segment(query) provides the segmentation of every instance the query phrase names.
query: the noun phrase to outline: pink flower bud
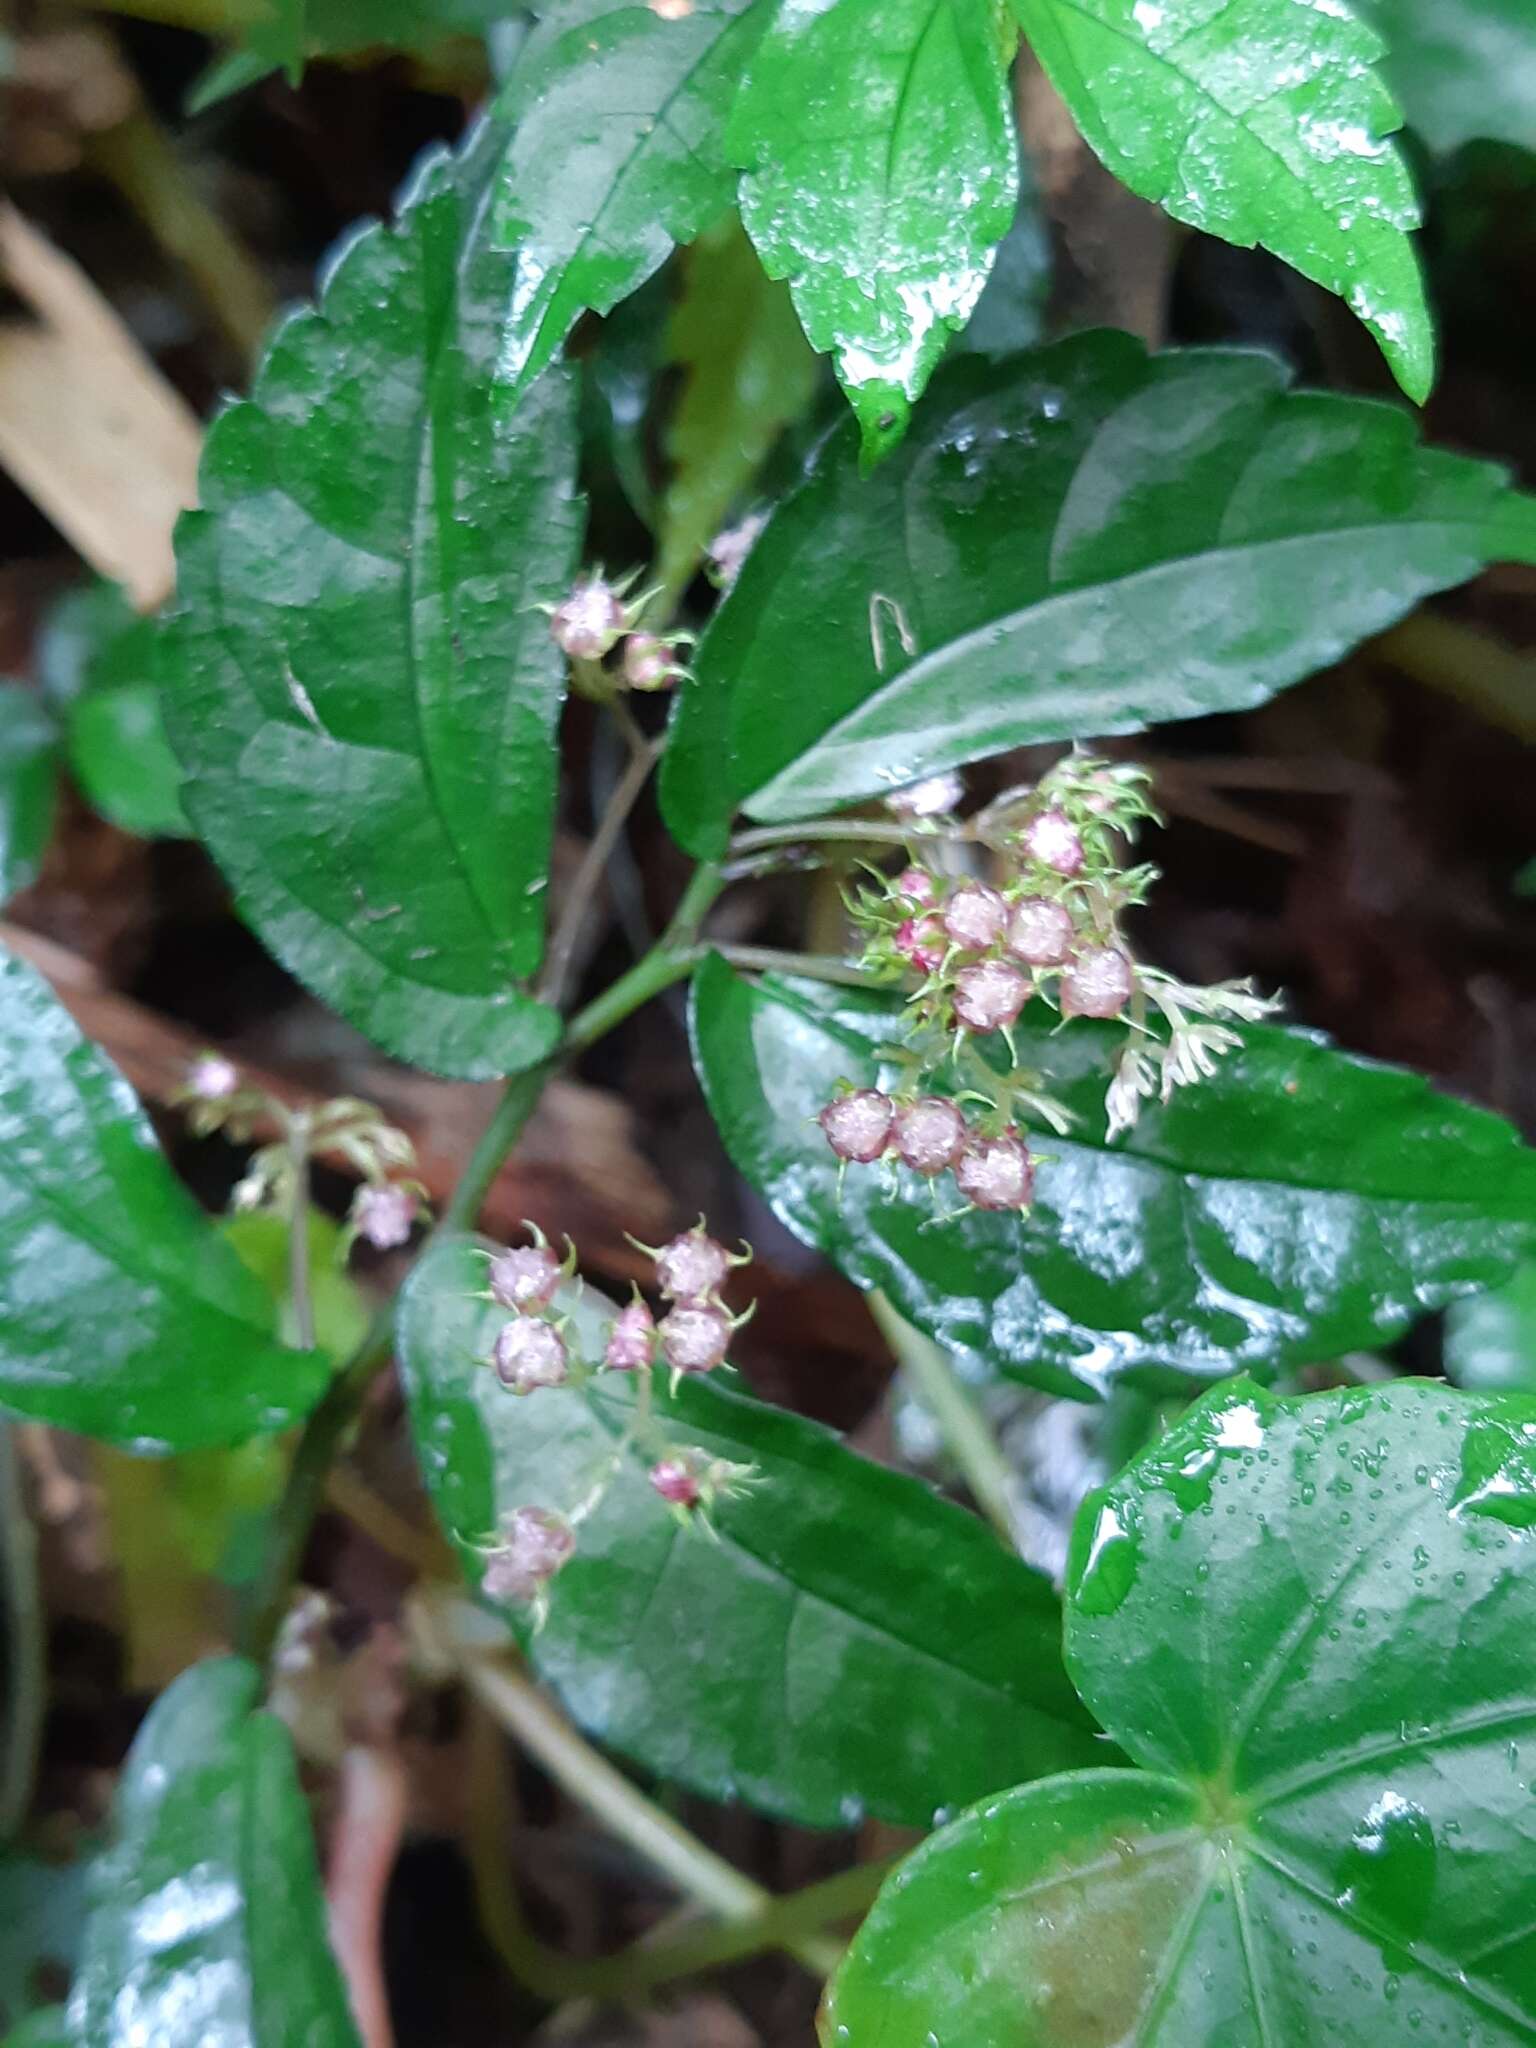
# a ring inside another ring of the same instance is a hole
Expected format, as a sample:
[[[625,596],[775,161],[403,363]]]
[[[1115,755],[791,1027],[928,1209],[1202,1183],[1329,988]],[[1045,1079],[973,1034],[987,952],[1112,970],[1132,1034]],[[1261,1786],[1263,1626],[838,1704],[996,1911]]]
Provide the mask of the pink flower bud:
[[[409,1189],[391,1185],[364,1185],[356,1192],[351,1211],[351,1218],[358,1235],[377,1250],[397,1249],[408,1241],[416,1224],[420,1207],[418,1197]]]
[[[609,1332],[604,1359],[606,1369],[618,1371],[641,1371],[652,1364],[655,1350],[655,1323],[649,1307],[643,1301],[634,1301],[619,1312]]]
[[[213,1102],[227,1099],[238,1090],[240,1079],[238,1070],[228,1059],[216,1053],[206,1052],[201,1054],[192,1062],[188,1077],[188,1089],[200,1101]]]
[[[681,673],[675,646],[652,634],[642,632],[629,635],[625,640],[622,661],[624,678],[630,688],[643,692],[659,692],[670,689]]]
[[[732,1333],[732,1320],[723,1308],[705,1305],[688,1305],[675,1308],[662,1320],[658,1331],[663,1357],[675,1371],[686,1373],[708,1373],[724,1362]]]
[[[528,1311],[545,1308],[552,1302],[564,1277],[560,1263],[547,1245],[532,1245],[503,1250],[492,1260],[489,1271],[489,1286],[492,1297],[503,1308],[516,1311]]]
[[[994,1138],[972,1138],[954,1169],[956,1182],[962,1194],[975,1208],[992,1211],[1023,1210],[1032,1202],[1034,1173],[1027,1146],[1017,1137],[1009,1134]]]
[[[897,876],[892,886],[895,895],[919,905],[929,905],[935,901],[937,890],[933,876],[926,869],[916,866],[910,866]]]
[[[498,1602],[530,1602],[570,1559],[576,1548],[576,1535],[569,1522],[555,1511],[524,1505],[507,1517],[502,1527],[502,1544],[486,1559],[481,1585],[487,1597]]]
[[[949,770],[923,779],[891,792],[886,799],[887,807],[899,817],[924,818],[953,811],[963,799],[964,786],[958,771]]]
[[[702,1495],[698,1481],[688,1464],[679,1459],[659,1461],[649,1472],[650,1484],[663,1499],[674,1505],[690,1509],[697,1505]]]
[[[613,588],[600,576],[578,581],[550,617],[550,632],[557,645],[570,657],[597,661],[609,652],[625,628],[625,609]]]
[[[963,1114],[955,1103],[943,1098],[922,1098],[899,1111],[894,1128],[895,1149],[903,1163],[923,1176],[934,1177],[953,1165],[967,1137],[967,1126]]]
[[[725,1249],[698,1227],[675,1238],[656,1255],[657,1282],[661,1293],[668,1300],[691,1304],[704,1302],[718,1293],[728,1274],[730,1262]]]
[[[1084,851],[1080,835],[1064,811],[1054,808],[1039,813],[1024,829],[1021,842],[1030,857],[1062,876],[1075,876],[1083,867]]]
[[[1060,982],[1059,995],[1063,1015],[1108,1018],[1118,1015],[1133,992],[1135,978],[1133,965],[1128,955],[1118,947],[1084,947]]]
[[[879,1090],[863,1089],[834,1098],[821,1110],[818,1120],[833,1151],[840,1159],[867,1165],[880,1158],[886,1150],[895,1113],[895,1105],[889,1097]]]
[[[945,930],[954,943],[969,950],[984,951],[1001,938],[1007,923],[1009,906],[998,891],[982,884],[965,884],[953,894],[944,908],[943,919]]]
[[[956,1018],[971,1031],[985,1033],[1010,1026],[1017,1018],[1030,992],[1029,979],[1017,969],[1002,961],[984,961],[962,969],[956,976],[952,999]]]
[[[565,1339],[552,1323],[520,1315],[504,1325],[495,1342],[493,1360],[499,1379],[513,1392],[520,1395],[562,1384],[568,1378],[569,1362]]]
[[[1044,898],[1023,898],[1013,906],[1006,937],[1007,948],[1019,959],[1034,967],[1062,965],[1069,957],[1075,937],[1075,928],[1070,914],[1064,905]]]
[[[897,952],[915,968],[925,973],[935,971],[942,963],[949,947],[942,918],[936,912],[927,911],[914,918],[904,920],[895,931],[892,942]]]

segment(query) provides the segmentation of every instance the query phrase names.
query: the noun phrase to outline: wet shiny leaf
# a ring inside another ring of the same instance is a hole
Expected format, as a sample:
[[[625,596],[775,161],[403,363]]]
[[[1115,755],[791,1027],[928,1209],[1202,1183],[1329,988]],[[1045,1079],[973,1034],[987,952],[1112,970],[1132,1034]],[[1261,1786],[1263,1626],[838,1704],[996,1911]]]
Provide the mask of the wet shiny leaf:
[[[57,731],[36,693],[20,683],[0,682],[0,905],[36,879],[52,828],[57,782]]]
[[[1378,29],[1388,48],[1382,69],[1408,120],[1435,150],[1449,152],[1475,139],[1496,139],[1536,151],[1536,13],[1526,0],[1364,0],[1357,10]]]
[[[463,1240],[430,1250],[407,1286],[400,1325],[401,1355],[419,1458],[435,1508],[474,1583],[499,1520],[520,1504],[568,1511],[612,1471],[601,1506],[581,1523],[577,1553],[554,1584],[548,1621],[526,1644],[534,1664],[582,1725],[660,1776],[815,1826],[846,1824],[864,1812],[925,1826],[936,1809],[1010,1781],[1104,1754],[1060,1669],[1058,1604],[1045,1579],[1005,1552],[983,1525],[914,1481],[852,1455],[826,1430],[715,1383],[685,1379],[674,1399],[658,1384],[654,1428],[665,1441],[758,1469],[759,1483],[712,1511],[720,1541],[681,1525],[646,1481],[658,1447],[626,1438],[636,1419],[633,1381],[621,1374],[519,1398],[507,1393],[485,1361],[506,1315],[484,1300],[485,1258]],[[581,1357],[598,1357],[614,1310],[588,1289],[572,1305]]]
[[[1536,1394],[1536,1260],[1525,1260],[1506,1286],[1453,1303],[1447,1312],[1444,1336],[1444,1368],[1448,1377],[1460,1386],[1483,1391],[1506,1391]]]
[[[492,237],[516,255],[497,373],[515,397],[548,365],[581,311],[608,311],[662,265],[674,243],[689,241],[732,203],[736,180],[721,151],[725,113],[765,16],[742,0],[697,0],[685,10],[662,10],[631,0],[568,0],[545,13],[510,77],[497,110],[515,129],[492,207]]]
[[[244,1660],[229,1658],[201,1663],[184,1674],[158,1701],[133,1744],[117,1796],[114,1844],[98,1862],[79,1968],[67,2007],[73,2048],[140,2048],[143,2043],[232,2048],[358,2048],[358,2037],[327,1937],[309,1814],[300,1791],[290,1737],[276,1717],[257,1711],[261,1674]]]
[[[671,830],[696,855],[717,855],[735,809],[764,820],[790,820],[1024,743],[1108,734],[1258,704],[1398,618],[1427,592],[1462,581],[1499,553],[1536,557],[1536,512],[1489,466],[1420,447],[1400,408],[1337,395],[1287,392],[1284,368],[1261,353],[1194,350],[1149,357],[1131,336],[1100,331],[997,364],[966,359],[940,373],[910,438],[869,480],[859,478],[852,434],[834,435],[770,523],[701,644],[665,763],[662,789]]]
[[[517,989],[541,957],[563,664],[536,605],[556,601],[571,579],[579,537],[572,388],[564,372],[545,377],[508,420],[495,410],[495,330],[515,269],[485,235],[485,196],[505,135],[486,125],[458,158],[436,158],[415,180],[393,229],[374,227],[353,238],[330,269],[319,308],[294,315],[273,337],[250,399],[225,411],[210,433],[201,473],[201,506],[178,529],[181,609],[166,631],[162,665],[167,726],[186,773],[187,814],[238,891],[242,910],[270,950],[309,987],[387,1050],[428,1070],[479,1078],[524,1067],[551,1048],[558,1020]]]
[[[1044,1005],[1026,1010],[1014,1032],[1019,1055],[1081,1119],[1068,1139],[1050,1135],[1028,1218],[979,1213],[939,1224],[925,1185],[894,1193],[881,1170],[849,1168],[838,1199],[837,1164],[813,1118],[843,1078],[861,1087],[894,1080],[876,1053],[899,1029],[891,1000],[801,980],[748,981],[712,957],[694,981],[694,1059],[731,1158],[797,1236],[820,1249],[858,1285],[883,1289],[907,1318],[974,1365],[1068,1393],[1101,1392],[1120,1375],[1157,1387],[1176,1373],[1217,1377],[1247,1367],[1329,1358],[1398,1333],[1423,1311],[1506,1277],[1531,1240],[1536,1210],[1536,1157],[1501,1119],[1434,1093],[1418,1076],[1339,1052],[1314,1035],[1258,1025],[1243,1030],[1243,1049],[1220,1061],[1215,1077],[1145,1110],[1134,1132],[1106,1146],[1103,1096],[1121,1030],[1080,1020],[1064,1031]]]
[[[709,543],[755,478],[783,429],[807,412],[817,387],[817,362],[804,341],[784,287],[769,279],[735,223],[698,242],[685,258],[685,286],[668,334],[668,357],[680,365],[686,378],[666,440],[674,472],[661,501],[658,580],[670,597],[685,589]]]
[[[1310,279],[1342,297],[1373,332],[1404,391],[1422,403],[1434,378],[1434,332],[1410,231],[1420,216],[1406,162],[1389,138],[1402,118],[1376,67],[1382,42],[1341,0],[1081,0],[1010,0],[1026,38],[1093,150],[1122,182],[1181,221],[1243,247],[1262,245]]]
[[[39,975],[12,955],[0,955],[0,1405],[19,1413],[120,1444],[186,1449],[233,1442],[285,1427],[308,1411],[324,1390],[328,1369],[320,1354],[286,1349],[273,1334],[273,1308],[267,1296],[173,1175],[129,1086],[99,1050],[85,1041]]]
[[[1376,2048],[1407,2041],[1512,2048],[1536,2038],[1536,1944],[1529,1931],[1536,1839],[1530,1824],[1536,1732],[1528,1650],[1536,1620],[1536,1402],[1463,1395],[1438,1384],[1410,1381],[1283,1402],[1241,1383],[1212,1394],[1081,1511],[1069,1573],[1068,1660],[1084,1697],[1143,1770],[1066,1774],[979,1807],[933,1838],[887,1883],[830,1991],[823,2040],[853,2048],[924,2048],[936,2038],[982,2048],[1291,2048]]]
[[[992,0],[792,0],[779,7],[754,57],[726,135],[731,155],[748,172],[741,185],[742,218],[771,276],[788,279],[805,332],[816,349],[830,353],[859,422],[866,457],[875,457],[899,440],[914,402],[955,329],[964,325],[985,283],[996,245],[1009,228],[1017,197],[1017,155],[1006,69],[1015,42]]]

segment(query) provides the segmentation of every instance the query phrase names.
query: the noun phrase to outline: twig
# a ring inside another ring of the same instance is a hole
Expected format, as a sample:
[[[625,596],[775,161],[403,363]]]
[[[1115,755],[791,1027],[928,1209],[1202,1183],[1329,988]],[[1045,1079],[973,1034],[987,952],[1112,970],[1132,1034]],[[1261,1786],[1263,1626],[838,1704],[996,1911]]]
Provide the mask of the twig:
[[[937,1344],[905,1321],[880,1291],[867,1296],[871,1314],[890,1345],[905,1378],[932,1415],[972,1495],[999,1536],[1011,1550],[1017,1547],[1013,1506],[1014,1476],[978,1404],[958,1379],[947,1356]]]

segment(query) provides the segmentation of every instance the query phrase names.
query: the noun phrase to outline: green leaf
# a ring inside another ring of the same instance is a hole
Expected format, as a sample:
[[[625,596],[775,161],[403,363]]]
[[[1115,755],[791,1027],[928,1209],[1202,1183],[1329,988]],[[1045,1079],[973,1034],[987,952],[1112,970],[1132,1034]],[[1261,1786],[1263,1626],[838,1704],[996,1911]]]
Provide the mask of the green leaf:
[[[57,734],[54,724],[35,693],[21,683],[0,682],[0,905],[36,879],[52,828],[56,789]]]
[[[44,695],[65,728],[70,769],[96,811],[121,828],[144,837],[185,837],[190,832],[179,801],[180,770],[166,737],[155,678],[159,630],[155,621],[138,613],[118,585],[98,579],[70,591],[52,608],[39,638],[39,667]]]
[[[243,32],[244,44],[220,58],[199,77],[187,99],[187,113],[195,114],[281,69],[291,84],[298,84],[308,59],[346,56],[370,49],[429,50],[453,34],[479,35],[515,11],[508,0],[265,0],[263,7],[236,9],[229,26]]]
[[[771,276],[788,279],[805,332],[816,349],[830,353],[859,422],[866,459],[874,459],[901,438],[913,404],[955,329],[963,326],[985,284],[994,248],[1009,228],[1018,195],[1017,152],[1006,76],[1014,42],[992,0],[783,0],[754,57],[726,135],[731,155],[748,173],[741,185],[742,218]]]
[[[1528,1554],[1536,1521],[1536,1402],[1459,1395],[1436,1383],[1411,1382],[1281,1402],[1240,1383],[1202,1402],[1080,1515],[1069,1576],[1068,1657],[1081,1691],[1144,1772],[1090,1771],[1019,1789],[968,1814],[926,1844],[885,1887],[830,1990],[823,2039],[856,2048],[918,2048],[938,2037],[974,2048],[1369,2048],[1418,2041],[1512,2048],[1536,2038],[1536,1950],[1529,1933],[1536,1841],[1529,1827],[1536,1706],[1529,1681],[1536,1584]]]
[[[1416,1075],[1344,1054],[1308,1033],[1250,1026],[1212,1078],[1145,1109],[1133,1133],[1107,1147],[1103,1095],[1123,1029],[1079,1020],[1061,1031],[1055,1011],[1033,1004],[1014,1030],[1019,1056],[1081,1120],[1067,1139],[1050,1135],[1028,1218],[979,1213],[936,1224],[927,1190],[893,1193],[882,1171],[849,1169],[839,1198],[837,1164],[813,1118],[843,1078],[863,1087],[895,1082],[876,1050],[899,1034],[895,1000],[793,979],[746,980],[712,956],[694,980],[694,1060],[731,1158],[788,1227],[862,1287],[883,1289],[906,1317],[967,1362],[1064,1393],[1101,1393],[1120,1376],[1158,1390],[1176,1373],[1216,1377],[1244,1368],[1327,1358],[1399,1334],[1419,1313],[1505,1278],[1531,1241],[1536,1215],[1536,1158],[1501,1119],[1436,1094]]]
[[[91,805],[112,823],[142,837],[185,837],[189,830],[180,800],[181,770],[168,742],[156,684],[147,681],[88,693],[72,707],[69,726],[69,765]]]
[[[261,1674],[243,1659],[227,1658],[195,1665],[160,1698],[135,1741],[118,1791],[114,1846],[101,1858],[69,2013],[74,2048],[136,2048],[143,2043],[217,2043],[224,2048],[355,2048],[359,2040],[327,1938],[311,1830],[287,1731],[272,1715],[256,1711]]]
[[[1536,1259],[1527,1259],[1518,1266],[1512,1279],[1503,1287],[1452,1303],[1447,1313],[1444,1340],[1444,1365],[1447,1376],[1458,1385],[1479,1391],[1536,1393]]]
[[[1376,27],[1387,45],[1384,72],[1410,123],[1436,151],[1450,152],[1477,138],[1503,141],[1536,151],[1536,18],[1527,0],[1365,0],[1359,11]]]
[[[493,403],[495,327],[513,280],[513,260],[490,248],[484,220],[504,134],[484,125],[459,157],[432,160],[403,199],[398,225],[358,234],[331,267],[319,309],[298,313],[274,335],[249,400],[223,413],[209,436],[201,472],[201,507],[178,527],[180,606],[162,647],[167,726],[188,778],[182,795],[192,822],[238,891],[241,908],[267,946],[299,979],[392,1054],[434,1071],[478,1078],[518,1070],[548,1054],[559,1030],[556,1015],[517,990],[540,959],[564,668],[537,607],[568,588],[579,543],[572,385],[563,373],[544,378],[509,419]]]
[[[834,435],[765,531],[701,644],[664,767],[663,794],[673,833],[700,857],[718,855],[734,810],[765,820],[793,819],[1024,743],[1112,733],[1258,704],[1403,615],[1426,593],[1467,579],[1501,549],[1536,555],[1536,519],[1493,467],[1419,447],[1400,408],[1338,395],[1287,392],[1285,369],[1261,353],[1191,350],[1149,357],[1131,336],[1097,331],[1003,363],[961,360],[940,374],[916,432],[870,481],[859,478],[851,434]]]
[[[801,334],[786,291],[767,276],[735,223],[695,245],[686,255],[684,293],[671,323],[668,354],[683,368],[685,381],[667,439],[674,472],[661,502],[658,583],[674,597],[687,586],[710,540],[725,524],[732,507],[748,491],[783,429],[806,413],[816,393],[818,367]]]
[[[743,0],[698,0],[675,19],[636,0],[564,0],[545,15],[517,62],[497,109],[515,128],[493,206],[492,233],[499,247],[517,252],[503,324],[500,375],[512,396],[519,396],[552,359],[578,316],[585,310],[608,311],[658,269],[675,243],[690,240],[731,203],[736,181],[721,152],[721,126],[764,13]]]
[[[272,1336],[272,1304],[173,1175],[129,1086],[99,1050],[85,1041],[39,975],[16,957],[0,953],[0,1406],[54,1425],[140,1448],[187,1449],[232,1442],[285,1427],[312,1408],[327,1382],[321,1354],[288,1350]]]
[[[1434,380],[1434,331],[1409,230],[1418,225],[1419,211],[1407,166],[1390,137],[1402,116],[1374,67],[1383,45],[1339,0],[1067,0],[1011,0],[1024,34],[1090,146],[1119,180],[1181,221],[1243,247],[1262,245],[1314,282],[1342,296],[1376,337],[1401,387],[1420,403]]]
[[[549,1620],[527,1643],[530,1658],[584,1726],[652,1771],[716,1797],[735,1796],[808,1826],[848,1825],[863,1810],[925,1826],[936,1809],[1009,1781],[1103,1753],[1060,1671],[1058,1606],[1046,1581],[1004,1551],[980,1523],[911,1480],[852,1455],[826,1430],[718,1385],[685,1380],[674,1399],[657,1386],[655,1417],[667,1440],[759,1469],[759,1484],[713,1509],[719,1541],[680,1524],[645,1479],[657,1452],[626,1437],[636,1418],[631,1377],[606,1374],[567,1390],[512,1397],[485,1363],[505,1315],[485,1300],[485,1260],[464,1241],[431,1249],[407,1284],[400,1324],[400,1353],[418,1451],[434,1506],[474,1583],[500,1518],[524,1503],[568,1511],[612,1469],[601,1506],[581,1523],[578,1551],[552,1589]],[[599,1358],[612,1308],[587,1290],[573,1305],[581,1356]]]
[[[370,1325],[371,1311],[361,1289],[346,1270],[341,1253],[342,1229],[334,1220],[312,1207],[306,1220],[310,1301],[318,1346],[338,1365],[356,1349]],[[273,1304],[284,1313],[286,1338],[291,1342],[289,1278],[289,1229],[286,1219],[269,1213],[237,1213],[224,1218],[218,1226],[221,1235],[232,1245],[244,1265],[259,1279]]]

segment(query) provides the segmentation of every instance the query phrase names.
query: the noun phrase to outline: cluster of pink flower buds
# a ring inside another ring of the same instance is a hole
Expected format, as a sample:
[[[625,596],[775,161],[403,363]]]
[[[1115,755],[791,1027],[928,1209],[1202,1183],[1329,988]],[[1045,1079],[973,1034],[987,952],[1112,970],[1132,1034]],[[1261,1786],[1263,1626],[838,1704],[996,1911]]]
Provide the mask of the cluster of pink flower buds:
[[[657,1291],[670,1306],[658,1325],[638,1297],[617,1319],[609,1341],[607,1361],[611,1369],[630,1370],[637,1364],[664,1363],[674,1375],[709,1373],[725,1362],[732,1334],[751,1316],[752,1309],[734,1318],[722,1303],[721,1292],[731,1269],[751,1262],[750,1248],[731,1254],[707,1233],[701,1221],[660,1248],[636,1245],[655,1261]]]
[[[530,1244],[506,1248],[491,1257],[487,1279],[488,1299],[511,1313],[494,1340],[491,1361],[500,1381],[518,1396],[565,1384],[570,1377],[572,1362],[568,1339],[569,1319],[558,1312],[556,1302],[561,1286],[575,1275],[576,1251],[568,1239],[564,1259],[558,1258],[537,1226],[529,1224]]]
[[[630,596],[636,573],[611,583],[599,570],[578,580],[560,603],[548,608],[551,637],[572,662],[590,671],[588,694],[602,695],[617,688],[649,693],[667,691],[688,673],[681,657],[692,636],[681,633],[665,638],[641,628],[640,622],[655,593],[652,589]],[[609,671],[600,668],[616,648],[620,650],[617,665]]]
[[[752,1312],[733,1317],[720,1298],[731,1269],[750,1262],[750,1250],[732,1253],[708,1234],[702,1221],[658,1248],[637,1246],[655,1261],[656,1289],[668,1306],[659,1322],[639,1293],[610,1323],[601,1360],[586,1362],[573,1353],[573,1322],[558,1309],[561,1289],[575,1277],[574,1246],[560,1259],[535,1225],[528,1225],[531,1242],[499,1251],[489,1257],[485,1298],[509,1312],[493,1343],[490,1362],[503,1384],[518,1395],[575,1384],[599,1373],[647,1374],[660,1365],[677,1377],[709,1373],[724,1363],[732,1335]],[[497,1543],[487,1551],[482,1584],[489,1598],[532,1607],[541,1620],[549,1582],[575,1552],[578,1524],[594,1509],[608,1483],[606,1477],[584,1505],[564,1516],[544,1507],[521,1506],[503,1522]],[[650,1488],[677,1514],[688,1518],[752,1479],[751,1470],[671,1443],[646,1402],[636,1402],[626,1439],[645,1450]]]
[[[949,1170],[970,1207],[991,1210],[1027,1210],[1033,1197],[1034,1165],[1026,1142],[1012,1127],[992,1134],[970,1124],[959,1104],[943,1096],[920,1095],[904,1100],[877,1089],[858,1089],[837,1096],[821,1110],[819,1120],[831,1148],[841,1162],[865,1165],[884,1160],[903,1166],[930,1180]]]
[[[912,1084],[892,1091],[866,1087],[843,1092],[825,1105],[819,1119],[832,1151],[844,1164],[886,1163],[932,1181],[949,1172],[968,1206],[1022,1212],[1032,1202],[1036,1162],[1018,1122],[1021,1106],[1055,1108],[1021,1085],[1010,1033],[1028,1003],[1037,998],[1067,1017],[1117,1018],[1138,996],[1138,970],[1119,935],[1119,913],[1140,898],[1147,871],[1123,868],[1122,843],[1149,809],[1141,771],[1074,756],[1059,764],[1032,790],[1004,797],[977,821],[951,831],[995,855],[995,880],[941,873],[921,859],[861,894],[849,907],[866,934],[864,966],[905,980],[910,990],[908,1046],[919,1047]],[[1012,1079],[988,1062],[961,1059],[968,1041],[996,1038],[1007,1047]],[[932,1083],[946,1065],[955,1076],[940,1090]]]

